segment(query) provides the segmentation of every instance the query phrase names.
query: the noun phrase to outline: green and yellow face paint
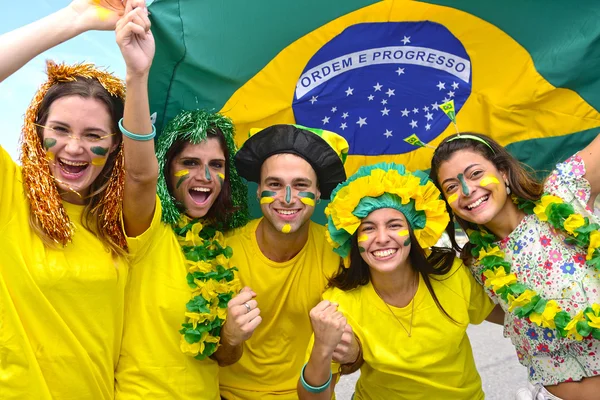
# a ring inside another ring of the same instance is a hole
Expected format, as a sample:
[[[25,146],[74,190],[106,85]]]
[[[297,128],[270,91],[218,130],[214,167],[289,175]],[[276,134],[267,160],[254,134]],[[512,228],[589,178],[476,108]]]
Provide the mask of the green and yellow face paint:
[[[461,185],[462,190],[465,196],[469,196],[470,195],[470,191],[463,174],[461,173],[459,173],[457,177]]]
[[[290,185],[286,185],[285,190],[285,199],[284,197],[285,202],[289,204],[292,200],[292,196],[291,189]]]
[[[300,201],[304,204],[314,207],[315,205],[315,199],[316,197],[314,193],[310,192],[298,192],[298,197],[300,197]]]
[[[107,148],[99,146],[94,146],[90,148],[90,150],[91,152],[99,156],[104,156],[108,153],[109,149],[110,148]]]
[[[407,237],[403,244],[404,246],[408,246],[411,242],[409,234],[409,231],[406,229],[402,230],[401,230],[396,234],[401,237],[407,236]]]
[[[52,138],[45,138],[43,141],[43,146],[46,151],[46,158],[50,161],[54,161],[55,157],[54,153],[50,151],[50,148],[54,147],[56,145],[57,141],[56,139]]]
[[[369,239],[368,235],[364,234],[360,234],[357,239],[358,244],[359,243],[367,241]],[[367,250],[363,247],[359,245],[358,246],[359,252],[362,253],[366,251]]]
[[[261,193],[260,200],[260,204],[269,204],[274,202],[275,200],[276,192],[272,191],[264,191],[262,192]]]
[[[107,157],[99,157],[92,159],[92,165],[97,166],[101,166],[105,165],[107,161]]]
[[[212,180],[212,178],[209,167],[206,164],[205,166],[205,179],[209,182],[213,181]]]
[[[286,224],[282,227],[281,232],[284,233],[289,233],[291,230],[291,226],[290,224]]]
[[[492,176],[484,176],[480,181],[480,186],[483,187],[487,186],[491,184],[498,184],[500,183],[498,179],[496,177]]]
[[[217,176],[221,184],[222,185],[224,181],[225,177],[225,175],[224,174],[219,172],[218,174],[217,172]]]
[[[174,176],[178,178],[179,178],[176,184],[176,189],[178,189],[185,180],[189,178],[189,171],[188,169],[185,169],[175,172]]]

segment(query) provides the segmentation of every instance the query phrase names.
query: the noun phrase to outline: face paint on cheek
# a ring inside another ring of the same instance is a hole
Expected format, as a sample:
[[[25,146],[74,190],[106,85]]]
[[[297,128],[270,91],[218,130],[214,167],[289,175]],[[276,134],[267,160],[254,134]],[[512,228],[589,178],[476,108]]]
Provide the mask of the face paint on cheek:
[[[470,192],[469,188],[464,178],[464,176],[462,173],[457,175],[457,177],[461,184],[462,190],[465,196],[469,196]]]
[[[54,161],[55,157],[54,153],[50,151],[47,151],[46,153],[46,157],[48,161]]]
[[[357,241],[359,243],[367,241],[369,237],[365,234],[362,234],[358,236]],[[359,245],[358,248],[360,253],[362,253],[366,251],[367,250],[363,247]]]
[[[496,177],[492,176],[487,176],[483,178],[482,178],[480,182],[480,186],[483,187],[487,186],[491,184],[498,184],[500,183],[498,179]]]
[[[285,189],[285,202],[287,203],[291,203],[291,196],[292,198],[291,192],[291,188],[288,184]]]
[[[411,244],[411,240],[409,236],[404,242],[403,245],[406,246],[410,245]]]
[[[108,152],[109,149],[107,148],[102,147],[98,146],[95,146],[90,148],[90,151],[95,154],[99,156],[105,156]]]
[[[300,197],[300,201],[306,205],[314,207],[315,205],[315,194],[311,192],[298,192],[298,196]]]
[[[212,177],[210,173],[209,167],[205,165],[205,179],[210,182],[211,180],[212,182]]]
[[[265,191],[261,192],[260,204],[269,204],[275,201],[274,197],[276,194],[276,192],[272,191]]]
[[[225,177],[224,174],[220,173],[217,173],[217,176],[221,184],[222,185],[224,181]]]
[[[447,198],[448,203],[451,204],[458,200],[458,194],[456,193],[452,194]]]
[[[52,147],[56,145],[57,141],[56,139],[52,138],[45,138],[43,141],[43,146],[45,150],[49,150]]]
[[[92,165],[97,166],[102,166],[106,164],[107,158],[105,157],[99,157],[92,159]]]
[[[176,189],[178,189],[185,180],[189,178],[189,170],[185,169],[178,171],[174,174],[174,176],[179,178],[176,184]]]
[[[284,233],[289,233],[291,230],[291,226],[290,224],[286,224],[282,227],[281,232]]]

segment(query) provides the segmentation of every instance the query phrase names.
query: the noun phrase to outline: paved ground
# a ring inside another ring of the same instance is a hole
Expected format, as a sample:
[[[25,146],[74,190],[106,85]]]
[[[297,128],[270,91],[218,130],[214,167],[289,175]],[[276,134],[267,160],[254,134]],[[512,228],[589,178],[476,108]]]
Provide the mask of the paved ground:
[[[503,337],[501,326],[485,322],[478,326],[470,326],[468,332],[471,342],[477,367],[482,379],[484,391],[488,400],[512,400],[517,389],[524,386],[527,380],[526,376],[527,370],[518,363],[511,341]],[[336,387],[336,395],[339,400],[346,400],[351,398],[358,373],[342,378]],[[438,400],[447,400],[445,399],[434,399]]]

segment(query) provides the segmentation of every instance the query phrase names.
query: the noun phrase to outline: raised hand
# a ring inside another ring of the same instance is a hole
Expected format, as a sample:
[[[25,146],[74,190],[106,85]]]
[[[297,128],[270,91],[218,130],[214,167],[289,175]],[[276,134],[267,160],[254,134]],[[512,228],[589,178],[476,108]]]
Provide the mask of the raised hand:
[[[67,7],[75,13],[75,21],[78,26],[80,31],[93,30],[114,30],[117,22],[125,12],[125,2],[120,0],[75,0]]]
[[[124,15],[120,18],[116,24],[116,39],[126,64],[128,75],[142,75],[147,74],[151,66],[155,51],[155,45],[153,36],[150,30],[151,24],[148,16],[148,12],[144,0],[129,0],[124,11]]]
[[[360,348],[352,329],[351,325],[346,323],[340,342],[335,349],[333,355],[333,361],[334,361],[340,364],[350,364],[355,362],[359,356]]]
[[[262,321],[257,301],[255,300],[256,294],[248,287],[244,287],[240,293],[229,301],[228,306],[227,318],[225,323],[222,328],[221,335],[223,340],[227,341],[227,344],[231,346],[237,346],[251,337],[254,331]]]
[[[325,352],[333,354],[335,350],[340,343],[346,324],[346,319],[341,312],[337,311],[337,304],[331,302],[327,300],[323,300],[312,309],[309,314],[315,337],[315,347],[319,346]]]

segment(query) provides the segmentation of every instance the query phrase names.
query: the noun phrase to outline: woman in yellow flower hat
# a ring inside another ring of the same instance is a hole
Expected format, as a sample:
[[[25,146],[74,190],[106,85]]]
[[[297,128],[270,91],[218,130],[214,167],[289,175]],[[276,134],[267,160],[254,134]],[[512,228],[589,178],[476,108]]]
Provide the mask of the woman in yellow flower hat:
[[[539,181],[500,145],[487,136],[469,133],[450,136],[436,149],[432,162],[431,177],[446,198],[449,213],[469,235],[469,243],[462,248],[462,257],[471,268],[476,280],[485,286],[487,293],[506,311],[505,336],[511,338],[520,361],[529,371],[529,388],[520,392],[518,399],[597,399],[600,388],[600,238],[598,219],[593,212],[593,203],[600,189],[600,141],[598,137],[585,149],[559,164],[543,183]],[[454,239],[454,227],[451,223],[448,230],[456,250],[461,250]]]
[[[154,142],[155,130],[151,123],[148,101],[148,75],[154,53],[154,42],[150,30],[137,28],[127,31],[127,25],[142,22],[134,18],[120,21],[117,31],[117,40],[127,65],[127,95],[124,116],[118,127],[124,136],[125,162],[133,179],[127,182],[126,193],[132,194],[131,201],[124,204],[127,243],[132,252],[131,271],[126,293],[128,297],[120,359],[115,375],[115,399],[166,398],[219,400],[218,366],[235,362],[241,355],[241,343],[250,336],[261,321],[254,293],[247,288],[242,289],[229,262],[232,252],[225,242],[222,232],[245,224],[247,220],[246,188],[232,165],[235,150],[233,122],[222,115],[201,110],[183,111],[167,124],[158,141],[155,155]],[[126,12],[136,4],[128,4]]]
[[[484,395],[466,332],[467,325],[481,323],[494,310],[494,305],[452,250],[433,247],[443,233],[449,218],[439,192],[423,172],[407,172],[403,165],[381,163],[361,168],[332,192],[331,201],[326,210],[329,241],[344,261],[337,275],[332,278],[323,300],[310,313],[314,336],[309,358],[301,372],[297,390],[301,399],[330,399],[339,373],[350,373],[359,368],[361,372],[353,399],[483,399]],[[339,366],[332,363],[335,350],[345,332],[354,332],[357,345],[357,360],[351,364]]]

